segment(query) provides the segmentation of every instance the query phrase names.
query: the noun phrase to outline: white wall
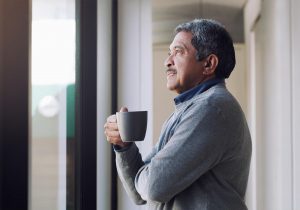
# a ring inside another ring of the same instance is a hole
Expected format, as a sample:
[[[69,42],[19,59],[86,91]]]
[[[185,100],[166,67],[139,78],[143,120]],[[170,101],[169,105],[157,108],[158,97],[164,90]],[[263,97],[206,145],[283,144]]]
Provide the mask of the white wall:
[[[98,15],[97,19],[98,23],[97,51],[97,141],[97,209],[100,210],[110,209],[111,180],[111,145],[107,143],[106,139],[104,135],[104,130],[103,126],[106,121],[106,119],[111,113],[111,44],[111,39],[112,35],[111,26],[111,0],[98,0]]]
[[[174,110],[174,103],[173,99],[177,94],[167,89],[166,84],[166,68],[164,65],[164,61],[168,55],[169,45],[155,45],[153,49],[153,106],[153,134],[154,138],[153,139],[153,143],[157,142],[159,137],[162,125],[164,122],[170,115]]]
[[[295,81],[297,74],[296,68],[299,56],[299,24],[297,24],[297,14],[294,8],[299,8],[299,2],[295,0],[287,1],[276,0],[270,1],[249,0],[245,8],[245,31],[248,50],[249,90],[249,117],[254,148],[248,194],[249,195],[248,204],[250,210],[294,210],[299,209],[299,163],[300,159],[296,152],[300,149],[296,139],[299,135],[297,128],[299,121],[299,85],[297,86]]]
[[[245,114],[247,114],[247,108],[248,110],[247,103],[247,80],[246,59],[246,52],[245,45],[240,43],[240,44],[236,43],[234,44],[236,60],[236,65],[233,71],[230,76],[226,81],[226,85],[228,89],[236,98],[240,104]]]
[[[128,106],[129,111],[140,110],[148,110],[148,123],[146,136],[144,141],[138,144],[142,155],[146,155],[152,148],[153,135],[152,116],[153,111],[152,104],[152,52],[152,20],[151,1],[145,0],[123,0],[118,2],[118,106]],[[142,206],[136,206],[128,197],[124,190],[120,181],[118,182],[118,210],[132,210],[145,208]]]
[[[300,73],[299,69],[300,63],[300,31],[299,16],[300,0],[291,0],[291,47],[291,51],[292,55],[291,59],[292,63],[292,70],[291,74],[292,78],[291,84],[292,92],[292,137],[293,165],[293,204],[294,210],[300,210],[300,141],[299,143],[300,135],[300,131],[299,127],[300,123],[300,82],[299,84]]]

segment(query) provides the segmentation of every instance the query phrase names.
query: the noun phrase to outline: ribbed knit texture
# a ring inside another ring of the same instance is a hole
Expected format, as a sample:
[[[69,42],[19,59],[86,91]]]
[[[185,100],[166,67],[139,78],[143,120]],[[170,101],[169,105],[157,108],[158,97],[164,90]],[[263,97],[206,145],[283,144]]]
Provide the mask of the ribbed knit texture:
[[[247,210],[244,199],[249,172],[251,153],[251,138],[245,117],[238,103],[222,83],[215,86],[185,102],[177,104],[173,113],[163,126],[159,141],[148,156],[143,161],[135,143],[125,150],[116,151],[116,160],[118,173],[126,191],[136,204],[147,204],[149,209],[172,210]]]

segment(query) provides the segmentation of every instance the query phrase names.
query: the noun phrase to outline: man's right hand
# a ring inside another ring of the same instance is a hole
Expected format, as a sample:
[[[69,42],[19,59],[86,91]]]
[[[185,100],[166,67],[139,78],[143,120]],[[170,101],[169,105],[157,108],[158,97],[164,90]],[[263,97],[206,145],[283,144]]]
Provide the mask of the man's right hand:
[[[104,126],[105,131],[104,132],[106,136],[108,142],[112,144],[117,145],[121,147],[124,147],[129,145],[131,143],[125,142],[123,142],[120,136],[119,129],[118,131],[117,120],[116,115],[112,115],[108,117],[106,122]],[[120,112],[128,112],[128,110],[126,107],[122,107],[120,110]]]

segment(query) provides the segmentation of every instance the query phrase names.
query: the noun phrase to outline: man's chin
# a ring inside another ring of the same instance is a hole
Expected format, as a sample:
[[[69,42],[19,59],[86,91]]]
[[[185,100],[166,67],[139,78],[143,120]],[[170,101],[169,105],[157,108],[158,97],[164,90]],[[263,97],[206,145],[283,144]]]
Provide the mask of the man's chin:
[[[177,91],[177,86],[176,85],[168,84],[167,82],[167,89],[171,91],[177,92],[176,89]]]

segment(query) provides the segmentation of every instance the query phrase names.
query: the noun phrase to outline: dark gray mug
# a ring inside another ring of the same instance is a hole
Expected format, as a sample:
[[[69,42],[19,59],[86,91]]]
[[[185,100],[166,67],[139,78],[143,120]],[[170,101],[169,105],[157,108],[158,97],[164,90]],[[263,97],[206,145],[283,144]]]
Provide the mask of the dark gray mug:
[[[117,112],[116,114],[118,127],[121,138],[123,142],[142,141],[144,140],[146,132],[147,126],[147,111],[132,111],[130,112]]]

